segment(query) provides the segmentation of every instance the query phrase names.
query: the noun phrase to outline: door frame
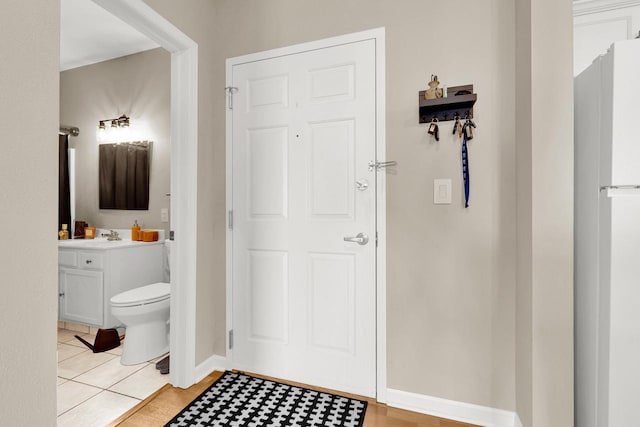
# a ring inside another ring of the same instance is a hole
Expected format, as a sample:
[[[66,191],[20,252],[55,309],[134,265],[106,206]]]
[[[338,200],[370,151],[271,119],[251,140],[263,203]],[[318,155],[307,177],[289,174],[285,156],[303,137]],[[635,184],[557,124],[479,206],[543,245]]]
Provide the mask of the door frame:
[[[263,60],[346,44],[369,40],[375,41],[376,131],[376,161],[380,162],[386,160],[386,113],[385,84],[386,80],[385,69],[385,27],[374,29],[270,50],[226,59],[226,87],[233,87],[233,66]],[[386,331],[386,179],[384,170],[376,173],[376,224],[378,243],[376,254],[376,400],[384,404],[387,399],[387,354]],[[226,244],[226,349],[227,364],[233,367],[233,350],[229,348],[229,334],[233,327],[233,231],[228,223],[231,216],[227,215]],[[227,104],[226,113],[226,204],[227,212],[231,212],[233,205],[233,160],[232,155],[233,121],[232,113]]]
[[[170,384],[185,389],[196,382],[195,356],[196,302],[196,272],[197,222],[198,82],[198,45],[152,8],[141,0],[92,0],[97,4],[157,43],[171,54],[171,185],[171,229],[175,231],[177,238],[173,243],[171,258],[170,353]]]

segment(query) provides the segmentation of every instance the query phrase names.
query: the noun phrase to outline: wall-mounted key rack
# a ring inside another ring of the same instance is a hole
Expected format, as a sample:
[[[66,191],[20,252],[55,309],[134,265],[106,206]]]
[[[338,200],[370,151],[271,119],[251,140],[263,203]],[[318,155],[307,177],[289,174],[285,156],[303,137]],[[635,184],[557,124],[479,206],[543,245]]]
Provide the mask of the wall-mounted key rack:
[[[435,118],[439,121],[443,121],[454,120],[456,114],[462,119],[468,117],[473,118],[473,107],[477,99],[477,95],[473,91],[473,85],[452,86],[447,89],[447,97],[426,100],[424,97],[425,91],[419,91],[419,123],[430,123]]]

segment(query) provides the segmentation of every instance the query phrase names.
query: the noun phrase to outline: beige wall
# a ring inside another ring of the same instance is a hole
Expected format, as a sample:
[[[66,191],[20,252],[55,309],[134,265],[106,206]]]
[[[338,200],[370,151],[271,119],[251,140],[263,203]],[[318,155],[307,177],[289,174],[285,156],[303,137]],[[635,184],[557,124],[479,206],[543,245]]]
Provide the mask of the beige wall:
[[[517,407],[525,426],[572,425],[571,244],[571,27],[570,2],[538,1],[532,11],[531,0],[518,0],[518,67],[515,73],[513,1],[487,0],[481,7],[472,2],[405,1],[401,10],[394,1],[276,0],[265,2],[242,0],[194,0],[178,3],[167,0],[147,1],[200,44],[199,206],[197,360],[224,353],[224,73],[224,57],[380,26],[387,26],[387,147],[390,159],[399,160],[398,174],[389,178],[389,385],[396,388],[508,409]],[[0,161],[0,183],[3,205],[15,208],[0,210],[6,242],[17,242],[0,248],[4,288],[0,312],[3,336],[0,352],[0,418],[10,425],[54,425],[55,416],[56,239],[49,231],[56,225],[56,148],[52,138],[58,123],[58,75],[59,2],[5,0],[0,18],[0,55],[3,77],[0,81],[0,112],[5,143]],[[428,202],[432,177],[454,177],[455,199],[460,203],[456,143],[445,140],[432,145],[416,123],[415,94],[435,72],[448,84],[474,83],[479,96],[476,119],[480,128],[471,148],[472,208],[463,212],[459,204],[437,209]],[[427,20],[434,9],[443,17],[465,9],[453,26],[445,19]],[[517,212],[518,247],[517,298],[515,294],[515,218]],[[518,106],[517,156],[513,111]],[[25,223],[39,244],[25,240]],[[514,392],[514,372],[519,382]]]
[[[0,130],[3,139],[0,160],[0,216],[3,243],[0,247],[0,271],[2,290],[0,301],[0,424],[10,426],[54,426],[56,417],[56,334],[57,300],[57,163],[59,36],[59,2],[46,0],[25,2],[21,0],[3,0],[0,16]]]
[[[572,3],[553,0],[536,0],[532,5],[532,233],[532,314],[533,426],[566,425],[573,425],[573,118]]]
[[[516,158],[517,170],[517,270],[516,304],[516,411],[525,427],[532,426],[532,321],[531,317],[532,293],[532,227],[532,200],[531,196],[532,180],[531,147],[532,149],[531,82],[531,0],[516,0],[516,7],[516,118],[517,140]]]
[[[517,5],[518,28],[517,95],[518,118],[517,125],[518,207],[518,249],[516,395],[518,413],[525,427],[573,426],[573,89],[572,66],[572,2],[558,2],[554,0],[518,0]]]
[[[481,8],[473,2],[451,1],[444,7],[442,2],[406,0],[401,10],[396,1],[303,1],[195,0],[178,4],[169,0],[147,1],[200,44],[200,88],[198,254],[198,362],[213,354],[224,354],[224,221],[224,57],[380,26],[387,26],[387,146],[389,157],[399,161],[398,174],[390,177],[388,198],[389,220],[389,385],[395,388],[509,409],[517,407],[525,426],[572,425],[571,244],[571,80],[571,5],[542,0],[532,8],[531,0],[518,0],[518,47],[526,50],[515,67],[513,1],[487,0]],[[0,163],[2,205],[15,208],[0,210],[6,243],[0,250],[4,288],[0,312],[3,336],[0,358],[0,415],[5,423],[13,425],[54,425],[55,417],[56,240],[50,231],[56,225],[56,146],[52,139],[58,123],[58,67],[59,3],[47,1],[28,2],[5,0],[0,20],[0,58],[4,75],[0,83],[0,108],[5,142]],[[463,212],[459,204],[437,209],[428,203],[430,180],[437,175],[455,178],[456,200],[460,204],[457,152],[454,142],[430,143],[416,122],[415,95],[433,72],[448,84],[475,83],[479,98],[477,113],[478,135],[471,148],[472,208]],[[518,242],[517,299],[514,284],[516,193]],[[435,10],[445,17],[464,9],[458,20],[427,19]],[[518,106],[517,156],[513,111]],[[39,244],[25,237],[25,223]],[[515,188],[513,159],[517,159],[518,181]],[[518,385],[515,393],[513,373],[517,372]],[[511,92],[518,87],[517,102]]]
[[[164,229],[168,234],[169,222],[161,222],[160,208],[170,209],[170,198],[166,195],[170,190],[170,54],[162,48],[148,51],[66,71],[60,73],[60,123],[80,127],[79,137],[70,137],[70,146],[76,149],[76,219],[86,221],[91,225],[101,228],[130,228],[135,219],[144,228]],[[149,210],[144,211],[122,210],[100,210],[98,198],[98,142],[96,138],[96,130],[99,120],[117,117],[124,113],[131,117],[131,136],[153,141],[150,174],[150,191]]]
[[[199,44],[200,75],[198,228],[203,238],[198,241],[197,359],[198,363],[213,353],[224,354],[224,250],[225,240],[224,175],[225,113],[224,106],[225,58],[377,27],[387,27],[387,159],[398,161],[397,174],[388,176],[388,381],[391,388],[506,409],[514,409],[515,188],[514,143],[514,4],[509,0],[435,2],[420,0],[403,1],[401,8],[395,1],[318,1],[282,0],[265,2],[244,0],[193,1],[187,6],[166,0],[147,1]],[[448,85],[474,84],[479,97],[476,110],[477,136],[470,144],[472,193],[470,209],[463,209],[459,142],[450,138],[450,123],[442,124],[443,139],[437,144],[426,136],[426,126],[417,124],[417,92],[425,87],[432,72]],[[433,178],[453,178],[454,204],[447,206],[432,205]],[[443,19],[428,19],[435,9]]]

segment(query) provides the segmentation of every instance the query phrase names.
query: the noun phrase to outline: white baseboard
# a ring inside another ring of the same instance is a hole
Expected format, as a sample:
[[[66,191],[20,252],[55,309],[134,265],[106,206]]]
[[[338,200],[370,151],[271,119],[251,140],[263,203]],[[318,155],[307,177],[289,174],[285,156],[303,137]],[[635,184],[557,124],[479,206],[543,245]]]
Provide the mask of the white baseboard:
[[[195,367],[195,383],[199,382],[212,372],[216,370],[223,371],[223,372],[228,369],[227,364],[227,360],[224,356],[213,355]]]
[[[387,389],[386,394],[387,400],[386,404],[389,406],[462,422],[479,425],[485,427],[524,427],[521,421],[515,412],[434,397],[392,389]],[[213,355],[195,367],[195,383],[200,381],[215,370],[224,371],[231,368],[226,357]]]
[[[518,426],[517,416],[514,412],[488,407],[460,402],[392,389],[387,389],[387,405],[398,408],[462,422],[474,424],[486,427],[514,427]]]

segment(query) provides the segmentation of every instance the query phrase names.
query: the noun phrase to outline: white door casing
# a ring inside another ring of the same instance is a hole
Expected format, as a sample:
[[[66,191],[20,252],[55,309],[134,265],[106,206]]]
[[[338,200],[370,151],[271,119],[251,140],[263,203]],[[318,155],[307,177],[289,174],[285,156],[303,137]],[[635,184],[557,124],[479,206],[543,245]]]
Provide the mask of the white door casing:
[[[368,168],[368,162],[384,156],[381,119],[384,88],[380,67],[383,62],[383,29],[347,36],[350,40],[332,39],[260,54],[228,60],[227,84],[238,88],[227,116],[228,181],[228,207],[233,210],[233,231],[228,234],[228,279],[227,310],[228,328],[234,331],[234,348],[227,354],[236,368],[370,396],[384,400],[380,387],[386,388],[386,356],[379,353],[386,345],[384,326],[385,313],[375,309],[384,306],[383,280],[375,276],[384,270],[384,261],[376,263],[376,213],[384,219],[384,208],[376,207],[377,190],[384,192],[382,174]],[[342,239],[360,233],[368,234],[369,242],[364,245]]]
[[[176,387],[187,388],[203,378],[196,378],[195,354],[196,262],[197,230],[193,225],[197,223],[198,113],[198,45],[142,0],[91,0],[145,35],[171,53],[171,229],[178,234],[171,251],[171,278],[170,383]]]

